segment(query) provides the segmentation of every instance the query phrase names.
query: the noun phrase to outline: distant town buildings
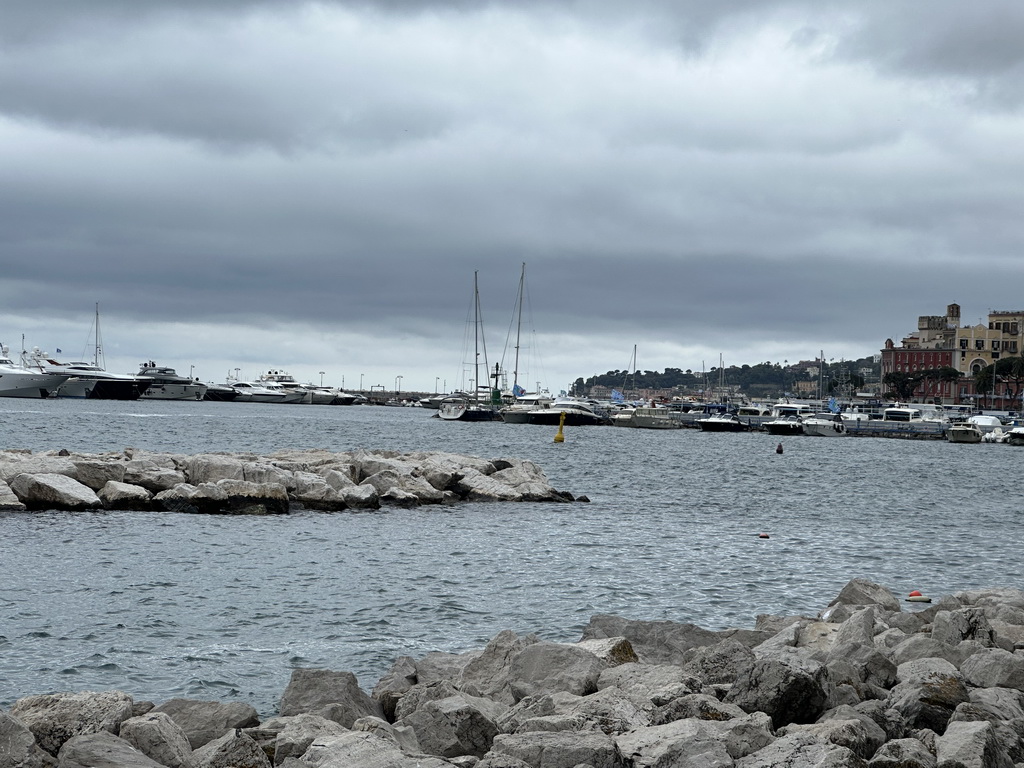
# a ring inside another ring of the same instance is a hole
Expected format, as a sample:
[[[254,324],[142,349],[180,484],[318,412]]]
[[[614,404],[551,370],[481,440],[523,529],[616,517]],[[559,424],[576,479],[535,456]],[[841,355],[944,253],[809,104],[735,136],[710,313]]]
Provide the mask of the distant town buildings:
[[[987,321],[965,326],[961,325],[961,310],[959,304],[949,304],[944,316],[919,316],[917,332],[902,339],[898,347],[888,338],[881,353],[881,374],[883,378],[890,373],[913,373],[947,367],[955,369],[962,375],[958,381],[923,381],[914,398],[947,404],[977,401],[974,375],[1005,356],[1018,356],[1024,342],[1021,335],[1024,330],[1024,310],[989,312]],[[1013,408],[1009,388],[997,386],[994,394],[985,396],[991,401],[987,405],[996,408]]]

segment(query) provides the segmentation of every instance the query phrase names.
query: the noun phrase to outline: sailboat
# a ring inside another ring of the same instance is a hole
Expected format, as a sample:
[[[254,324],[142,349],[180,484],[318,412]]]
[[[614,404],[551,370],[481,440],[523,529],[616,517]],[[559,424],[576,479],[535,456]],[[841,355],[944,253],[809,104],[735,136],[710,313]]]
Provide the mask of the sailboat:
[[[92,362],[77,361],[62,363],[51,357],[37,346],[33,348],[26,361],[26,366],[45,373],[64,374],[71,376],[56,390],[55,397],[118,400],[136,400],[150,387],[150,380],[129,374],[118,374],[105,371],[100,332],[99,306],[97,302],[95,311],[93,357]]]
[[[500,391],[497,386],[500,373],[496,364],[494,374],[490,373],[486,357],[486,347],[484,340],[478,285],[478,274],[475,270],[473,283],[474,341],[474,385],[471,392],[451,396],[443,399],[438,408],[438,417],[444,420],[479,421],[494,421],[500,419],[497,406],[500,401]],[[488,377],[494,377],[494,388],[480,384],[480,363],[481,353],[484,359],[484,369],[488,371]],[[487,395],[481,400],[481,390]]]
[[[523,263],[515,308],[516,318],[516,335],[514,351],[513,382],[511,393],[513,402],[501,409],[500,416],[505,423],[525,424],[530,422],[530,413],[536,410],[548,408],[554,400],[548,391],[542,391],[538,391],[531,393],[527,392],[519,383],[520,345],[523,303],[525,280],[525,263]]]

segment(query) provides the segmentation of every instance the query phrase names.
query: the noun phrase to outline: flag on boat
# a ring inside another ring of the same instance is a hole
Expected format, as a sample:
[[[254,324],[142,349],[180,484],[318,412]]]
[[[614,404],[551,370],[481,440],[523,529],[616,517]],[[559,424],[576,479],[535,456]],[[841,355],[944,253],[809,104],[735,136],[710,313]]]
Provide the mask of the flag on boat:
[[[616,389],[611,390],[611,400],[614,402],[624,402],[624,397],[621,391]]]
[[[524,388],[517,384],[514,384],[513,389],[513,393],[514,397],[519,397],[523,396],[526,392]]]
[[[840,409],[837,402],[834,396],[828,400],[828,406],[829,410],[833,413],[839,413]]]

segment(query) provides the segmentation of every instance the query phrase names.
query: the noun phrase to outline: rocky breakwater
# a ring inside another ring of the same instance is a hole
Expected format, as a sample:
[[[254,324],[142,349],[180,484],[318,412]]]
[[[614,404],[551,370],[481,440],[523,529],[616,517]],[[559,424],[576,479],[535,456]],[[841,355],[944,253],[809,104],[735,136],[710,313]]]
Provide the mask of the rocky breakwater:
[[[281,698],[277,715],[264,721],[245,703],[175,699],[155,706],[118,691],[28,696],[0,715],[0,766],[235,768],[581,768],[767,768],[771,766],[847,768],[1011,768],[1024,763],[1024,592],[1012,588],[957,593],[916,612],[905,611],[889,589],[855,578],[816,617],[759,615],[754,629],[713,631],[680,622],[631,620],[607,615],[593,616],[578,643],[558,643],[502,631],[481,650],[400,658],[368,694],[350,672],[296,668]]]
[[[486,459],[449,453],[360,450],[338,453],[323,451],[285,451],[264,456],[250,453],[181,455],[127,449],[122,453],[78,454],[63,451],[36,453],[14,450],[0,451],[0,510],[84,510],[93,509],[154,510],[218,514],[283,514],[295,507],[328,511],[478,501],[586,501],[552,487],[543,472],[534,462],[512,458]]]

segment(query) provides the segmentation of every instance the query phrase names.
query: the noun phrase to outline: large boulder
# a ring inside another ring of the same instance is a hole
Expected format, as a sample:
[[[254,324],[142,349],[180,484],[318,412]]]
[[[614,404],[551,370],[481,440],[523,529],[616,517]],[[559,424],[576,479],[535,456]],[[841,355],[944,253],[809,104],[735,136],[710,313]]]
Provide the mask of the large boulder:
[[[68,740],[59,751],[58,768],[161,768],[161,764],[142,753],[127,742],[106,731],[76,736]]]
[[[148,510],[151,505],[152,493],[141,486],[110,480],[101,487],[97,494],[101,501],[104,508],[110,510]]]
[[[902,738],[889,741],[882,745],[876,752],[869,764],[870,768],[936,768],[937,762],[935,755],[930,752],[923,742],[915,738]]]
[[[24,511],[28,508],[17,496],[5,481],[0,480],[0,511]]]
[[[603,669],[598,680],[598,688],[602,689],[613,686],[622,691],[645,708],[664,706],[677,699],[699,691],[702,686],[702,682],[676,665],[661,665],[638,663],[629,663]]]
[[[937,754],[938,764],[941,768],[965,766],[977,766],[981,768],[1013,768],[1013,762],[999,744],[992,724],[985,722],[958,722],[950,722],[944,733],[937,740]]]
[[[150,712],[143,715],[130,718],[121,724],[120,737],[130,745],[158,763],[169,768],[192,768],[192,749],[184,731],[166,712]]]
[[[275,765],[279,765],[289,758],[299,759],[316,739],[342,735],[350,730],[340,724],[319,715],[309,714],[272,718],[263,722],[258,726],[244,730],[272,760]]]
[[[621,753],[613,737],[599,732],[531,732],[519,734],[501,734],[495,737],[491,750],[480,763],[495,766],[494,757],[512,757],[536,768],[571,768],[582,765],[587,765],[593,768],[625,768],[628,764]]]
[[[912,661],[899,665],[897,672],[897,684],[890,690],[886,705],[898,710],[912,728],[927,728],[941,735],[958,705],[969,700],[969,694],[963,678],[954,666],[943,659],[932,658]]]
[[[651,664],[685,664],[688,659],[687,652],[696,647],[713,645],[730,636],[731,632],[723,633],[707,630],[693,624],[667,621],[651,621],[629,620],[613,615],[600,614],[592,616],[580,639],[587,640],[601,638],[622,637],[626,638],[641,661]]]
[[[775,728],[791,723],[812,723],[824,712],[827,701],[827,695],[816,675],[775,659],[760,659],[752,665],[750,669],[740,674],[726,696],[726,701],[737,704],[746,712],[763,712],[769,715]]]
[[[179,484],[186,482],[185,474],[176,467],[172,460],[160,460],[146,459],[132,459],[126,463],[122,482],[140,486],[154,493],[168,490]]]
[[[509,673],[509,687],[516,701],[525,697],[565,691],[577,695],[583,695],[595,692],[601,671],[607,667],[606,663],[593,654],[576,645],[546,642],[538,642],[525,647],[512,658]]]
[[[968,684],[981,688],[1006,688],[1024,691],[1024,657],[998,648],[985,648],[969,656],[960,666],[960,672]]]
[[[187,483],[198,486],[204,483],[216,483],[224,479],[237,480],[245,480],[244,465],[242,461],[236,457],[219,454],[199,454],[188,457],[183,463],[182,467]]]
[[[899,600],[892,591],[883,586],[863,578],[854,578],[843,587],[835,599],[829,603],[829,607],[838,605],[853,606],[862,606],[877,605],[885,612],[901,612],[901,606]]]
[[[420,755],[406,755],[395,741],[378,732],[360,730],[347,732],[343,735],[318,739],[311,744],[299,765],[309,765],[324,768],[452,768],[452,764],[445,759]]]
[[[936,614],[933,623],[931,635],[932,639],[945,644],[954,646],[966,640],[974,641],[985,647],[993,647],[995,643],[995,633],[988,621],[983,610],[978,608],[965,608],[955,611],[941,611]]]
[[[0,452],[0,480],[9,484],[18,474],[60,474],[70,477],[76,477],[76,468],[74,463],[70,458],[54,456],[23,454],[7,450]]]
[[[491,639],[480,654],[467,663],[461,672],[459,687],[468,693],[493,699],[508,704],[515,704],[516,698],[509,686],[509,677],[513,659],[527,647],[540,641],[532,634],[521,636],[509,630],[504,630]]]
[[[71,461],[75,467],[75,478],[80,482],[96,491],[100,490],[108,481],[123,482],[125,471],[125,462],[118,461],[95,459],[79,459]]]
[[[51,759],[37,746],[34,735],[26,725],[16,718],[0,710],[0,768],[42,768],[47,759]]]
[[[299,668],[293,670],[288,684],[279,704],[279,716],[288,716],[306,713],[319,714],[348,728],[358,719],[365,716],[383,717],[382,704],[362,691],[355,676],[352,672]]]
[[[756,656],[751,649],[734,639],[728,638],[713,645],[699,647],[694,649],[689,659],[683,666],[684,671],[702,680],[705,685],[730,684],[741,674],[748,671],[756,661]]]
[[[240,730],[233,730],[195,750],[193,757],[194,768],[272,768],[272,763],[256,741]]]
[[[781,766],[825,768],[865,768],[866,762],[846,747],[817,740],[812,734],[794,733],[777,739],[762,749],[735,762],[736,768],[777,768]]]
[[[24,473],[15,477],[10,483],[10,488],[28,509],[33,510],[57,509],[64,510],[82,510],[99,508],[103,503],[92,489],[69,476],[62,474],[51,473],[31,474]]]
[[[397,724],[411,727],[415,732],[420,748],[426,753],[448,758],[468,755],[482,757],[490,748],[493,738],[500,732],[495,721],[508,709],[505,705],[485,699],[456,693],[443,699],[429,701],[400,720]]]
[[[195,750],[235,729],[252,727],[260,723],[256,710],[250,705],[239,702],[222,702],[175,698],[153,709],[152,712],[164,712],[181,728],[187,737],[191,748]]]
[[[127,694],[119,691],[87,692],[46,694],[26,697],[17,700],[10,711],[10,715],[18,719],[31,730],[39,747],[55,757],[63,744],[75,736],[98,733],[102,731],[117,734],[122,723],[132,716],[133,699]]]

